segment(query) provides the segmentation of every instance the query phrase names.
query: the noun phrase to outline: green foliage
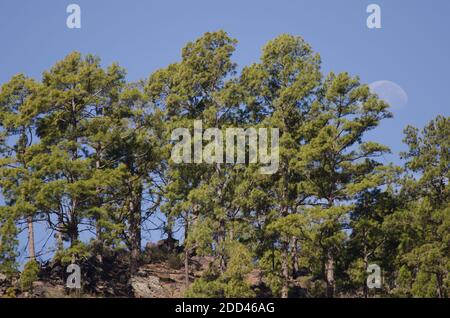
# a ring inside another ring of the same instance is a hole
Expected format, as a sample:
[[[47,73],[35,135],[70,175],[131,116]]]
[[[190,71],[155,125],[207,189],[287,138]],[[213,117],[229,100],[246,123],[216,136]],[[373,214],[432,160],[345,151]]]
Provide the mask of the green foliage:
[[[20,287],[22,291],[32,291],[33,283],[34,282],[38,279],[38,275],[40,270],[40,266],[35,260],[31,260],[25,264],[23,271],[21,272],[20,279]]]
[[[226,249],[228,258],[227,269],[222,275],[215,264],[211,264],[209,268],[203,273],[202,278],[196,280],[189,289],[186,294],[187,297],[198,297],[203,298],[215,297],[238,298],[247,298],[254,297],[255,294],[247,281],[247,276],[253,268],[253,260],[251,254],[243,244],[236,242],[229,242]]]
[[[250,298],[255,297],[255,294],[251,289],[249,285],[246,281],[242,280],[232,279],[227,282],[227,283],[225,287],[224,296],[227,298]]]
[[[91,254],[91,252],[88,244],[86,244],[80,241],[76,241],[78,242],[73,243],[69,248],[59,251],[55,254],[54,261],[57,261],[64,265],[68,265],[74,263],[78,260],[86,260]]]
[[[412,274],[408,268],[404,265],[399,269],[398,275],[396,281],[396,285],[397,285],[394,291],[394,292],[397,296],[401,296],[405,297],[410,296],[413,279]]]
[[[167,258],[167,264],[168,264],[170,268],[177,269],[179,269],[183,267],[183,261],[180,255],[179,254],[175,254],[171,253],[173,254],[169,254]]]
[[[300,290],[307,297],[346,295],[418,297],[448,297],[450,293],[450,118],[439,115],[421,130],[408,126],[405,130],[405,142],[408,148],[401,156],[405,166],[384,165],[380,159],[390,149],[368,139],[369,133],[392,115],[387,105],[356,77],[345,72],[323,74],[320,57],[302,37],[283,34],[265,44],[258,62],[240,69],[232,59],[238,42],[223,31],[206,33],[183,48],[180,60],[152,73],[147,80],[127,83],[125,70],[115,63],[103,68],[99,57],[73,52],[43,73],[42,80],[36,81],[19,74],[0,87],[0,188],[2,199],[0,210],[0,271],[11,279],[17,271],[17,235],[27,224],[30,260],[21,276],[22,290],[29,290],[39,271],[34,248],[34,223],[39,221],[57,234],[56,262],[67,264],[92,257],[94,245],[98,254],[108,250],[127,249],[131,275],[136,272],[141,261],[167,262],[170,267],[191,272],[194,266],[193,255],[210,260],[210,267],[185,291],[188,297],[255,297],[265,287],[274,296],[287,297]],[[201,120],[204,127],[279,128],[279,168],[274,174],[260,174],[261,163],[229,164],[176,164],[170,157],[175,143],[170,136],[175,128],[187,128],[192,132],[194,120]],[[163,213],[162,229],[170,242],[181,227],[184,234],[183,251],[149,246],[143,258],[141,254],[142,232]],[[365,286],[368,264],[378,264],[383,269],[383,290],[370,293]],[[90,243],[81,241],[80,233],[89,231],[95,235]],[[248,277],[256,273],[261,279],[255,287]]]
[[[417,274],[411,290],[413,296],[421,298],[429,298],[438,297],[437,293],[436,284],[437,286],[436,276],[429,273],[425,270],[420,270]]]
[[[283,279],[281,269],[281,258],[282,256],[280,251],[273,249],[272,251],[268,250],[264,254],[259,261],[259,267],[264,271],[265,275],[265,284],[269,287],[271,291],[274,296],[279,297],[281,293]]]
[[[1,297],[3,298],[16,298],[16,291],[14,287],[9,287],[9,289],[8,287],[4,296]]]
[[[18,232],[13,220],[10,215],[4,215],[8,213],[8,209],[2,207],[0,210],[0,273],[4,273],[7,277],[7,278],[11,279],[16,272],[17,274],[18,264],[16,259],[18,255],[17,249],[18,245],[18,240],[17,238]]]
[[[218,280],[209,281],[203,278],[198,278],[194,282],[186,292],[184,297],[193,298],[222,298],[225,296],[224,292],[226,285],[222,282]]]

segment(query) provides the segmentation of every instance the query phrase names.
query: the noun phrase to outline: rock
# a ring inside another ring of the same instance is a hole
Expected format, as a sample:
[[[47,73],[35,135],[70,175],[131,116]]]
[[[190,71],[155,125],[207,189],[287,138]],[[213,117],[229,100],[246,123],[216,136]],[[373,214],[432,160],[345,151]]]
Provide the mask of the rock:
[[[41,281],[35,281],[37,282],[33,282],[33,291],[35,296],[39,298],[45,297],[46,293],[46,287],[47,287],[45,283]]]
[[[65,288],[61,285],[55,285],[51,283],[42,281],[36,281],[34,282],[33,283],[33,288],[32,293],[29,297],[40,298],[59,298],[66,297]],[[23,297],[27,297],[29,296],[23,295]]]
[[[155,276],[149,276],[145,277],[139,276],[135,276],[130,279],[129,284],[131,285],[133,293],[134,293],[135,297],[140,298],[155,298],[162,294],[164,291],[159,278]]]
[[[170,238],[169,236],[169,238],[158,241],[156,244],[160,249],[166,252],[174,252],[179,245],[179,241],[173,238]]]
[[[212,256],[192,256],[190,260],[191,264],[190,263],[191,270],[195,271],[194,272],[194,275],[198,277],[201,276],[204,271],[212,266],[214,259]]]
[[[8,286],[7,285],[7,278],[5,274],[0,273],[0,299],[5,294]]]

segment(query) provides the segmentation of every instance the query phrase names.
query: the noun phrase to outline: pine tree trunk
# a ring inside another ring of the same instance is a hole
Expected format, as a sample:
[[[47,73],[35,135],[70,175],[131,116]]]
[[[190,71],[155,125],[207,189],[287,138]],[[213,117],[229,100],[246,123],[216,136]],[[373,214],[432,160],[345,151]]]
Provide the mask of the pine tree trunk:
[[[364,245],[364,270],[367,271],[368,265],[367,247],[367,245]],[[365,281],[363,285],[363,290],[364,298],[368,298],[368,290],[367,281]]]
[[[289,290],[290,277],[288,264],[289,260],[288,254],[289,244],[285,243],[283,243],[283,251],[282,256],[283,254],[282,261],[282,275],[283,279],[282,280],[282,284],[281,297],[284,298],[288,298]]]
[[[71,222],[73,223],[69,226],[69,233],[68,233],[70,241],[70,247],[74,247],[78,241],[78,228],[76,223],[75,222]]]
[[[62,234],[60,230],[57,230],[56,235],[57,250],[58,252],[62,252],[64,247]]]
[[[334,258],[330,249],[327,254],[326,268],[326,272],[327,292],[327,297],[329,298],[333,298],[334,296],[335,282],[334,273],[335,269]]]
[[[295,237],[292,238],[291,247],[291,252],[292,272],[292,276],[293,278],[297,278],[299,270],[298,257],[298,239]]]
[[[438,294],[438,298],[445,298],[444,291],[442,285],[443,287],[443,282],[442,276],[438,273],[436,273],[438,288],[437,287]]]
[[[73,247],[77,243],[79,234],[78,229],[78,219],[76,211],[77,211],[78,205],[78,200],[76,199],[72,199],[72,205],[70,215],[70,219],[68,227],[68,234],[70,241],[71,245],[69,246]]]
[[[219,236],[219,256],[218,254],[219,262],[219,268],[222,275],[226,270],[225,250],[225,242],[226,228],[225,221],[221,219],[220,223]]]
[[[219,222],[218,245],[218,252],[219,268],[222,275],[226,270],[225,250],[226,232],[226,226],[225,221],[221,216]],[[217,191],[217,196],[215,200],[217,205],[221,206],[222,195],[223,191],[222,186],[220,186],[216,189]],[[215,167],[215,171],[218,176],[222,175],[221,174],[221,167],[218,163]],[[218,124],[216,120],[216,125]]]
[[[289,288],[291,272],[289,270],[289,261],[290,263],[289,255],[290,257],[289,244],[291,242],[282,242],[282,278],[283,276],[282,283],[282,287],[281,298],[288,298],[289,294]],[[282,194],[283,202],[288,202],[288,193],[289,189],[288,184],[289,168],[288,170],[289,164],[285,158],[282,162],[283,162],[281,169],[283,177],[283,192]],[[289,215],[289,207],[284,203],[281,209],[281,216],[285,217]]]
[[[187,212],[185,224],[184,243],[184,251],[185,257],[184,261],[185,277],[185,288],[187,289],[189,286],[189,257],[190,251],[188,248],[186,243],[187,243],[189,227],[189,215]]]
[[[332,298],[334,297],[335,285],[335,264],[333,252],[331,247],[328,247],[327,254],[326,265],[325,265],[327,289],[327,296],[328,298]],[[331,195],[328,199],[328,207],[331,208],[333,207],[334,199]]]
[[[137,272],[140,260],[141,252],[141,198],[142,194],[141,187],[140,184],[136,189],[132,190],[132,194],[130,198],[129,205],[129,217],[130,227],[129,231],[130,239],[131,252],[130,267],[131,273]]]
[[[99,215],[96,219],[96,239],[100,244],[100,246],[103,246],[102,231],[102,229],[99,223],[100,219]],[[97,170],[100,170],[100,160],[97,159],[95,165]],[[102,201],[100,198],[100,196],[97,197],[99,197],[98,202],[98,206],[96,207],[100,208],[102,205]],[[99,195],[101,190],[98,186],[96,189],[97,195]],[[97,157],[100,152],[100,148],[99,147],[96,149]]]
[[[62,213],[61,210],[58,216],[58,223],[56,229],[57,252],[60,253],[63,251],[64,247],[62,231],[63,225],[63,220]]]
[[[28,235],[29,253],[29,257],[30,261],[36,260],[35,248],[34,229],[33,218],[34,217],[30,216],[28,218]]]

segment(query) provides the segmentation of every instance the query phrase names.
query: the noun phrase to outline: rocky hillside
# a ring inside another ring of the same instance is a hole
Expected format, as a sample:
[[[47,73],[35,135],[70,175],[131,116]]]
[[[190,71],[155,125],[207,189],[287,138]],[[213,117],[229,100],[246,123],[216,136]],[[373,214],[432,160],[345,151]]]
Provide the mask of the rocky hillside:
[[[32,287],[26,292],[21,287],[21,272],[8,279],[5,274],[0,273],[0,297],[36,298],[87,297],[125,297],[148,298],[163,298],[182,297],[186,288],[184,267],[178,255],[180,251],[175,251],[173,255],[167,249],[167,242],[161,241],[155,244],[150,244],[146,247],[143,260],[141,265],[135,274],[130,275],[128,255],[124,252],[107,250],[94,251],[91,256],[78,263],[81,269],[82,290],[70,289],[66,287],[67,276],[66,266],[57,261],[50,261],[41,265],[37,280],[32,283]],[[214,259],[210,257],[193,256],[191,260],[189,281],[192,282],[196,278],[200,277]],[[253,272],[248,278],[252,285],[260,285],[260,273]]]

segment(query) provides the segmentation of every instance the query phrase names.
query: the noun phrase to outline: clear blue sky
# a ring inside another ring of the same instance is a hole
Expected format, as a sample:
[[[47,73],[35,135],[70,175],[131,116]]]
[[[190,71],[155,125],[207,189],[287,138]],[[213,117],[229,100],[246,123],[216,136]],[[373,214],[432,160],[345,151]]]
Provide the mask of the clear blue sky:
[[[158,1],[130,0],[44,0],[36,1],[14,0],[0,0],[0,84],[5,82],[13,75],[20,72],[39,79],[42,72],[73,50],[100,55],[105,66],[116,61],[128,70],[128,79],[132,81],[148,77],[150,73],[179,59],[181,49],[185,43],[195,39],[207,31],[223,29],[239,41],[234,58],[240,67],[258,61],[263,44],[282,33],[301,35],[321,54],[325,71],[347,71],[354,75],[359,75],[363,82],[370,83],[380,80],[387,80],[397,83],[408,94],[408,104],[393,108],[395,118],[387,121],[371,134],[374,139],[390,146],[396,156],[386,156],[387,160],[394,160],[402,148],[402,130],[408,124],[421,127],[438,114],[450,116],[450,0],[422,0],[347,0],[343,1],[327,0],[290,1],[286,0],[230,0],[224,1],[202,0],[162,0]],[[66,28],[66,8],[71,2],[80,5],[82,12],[82,29],[75,30]],[[366,8],[371,2],[381,6],[382,29],[368,29],[366,25]]]

